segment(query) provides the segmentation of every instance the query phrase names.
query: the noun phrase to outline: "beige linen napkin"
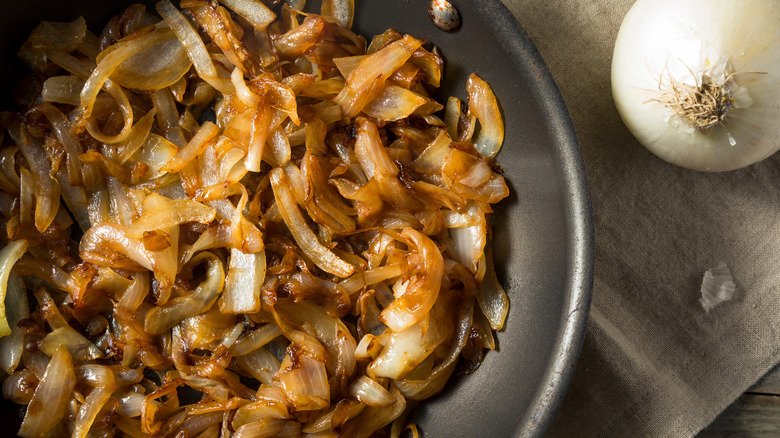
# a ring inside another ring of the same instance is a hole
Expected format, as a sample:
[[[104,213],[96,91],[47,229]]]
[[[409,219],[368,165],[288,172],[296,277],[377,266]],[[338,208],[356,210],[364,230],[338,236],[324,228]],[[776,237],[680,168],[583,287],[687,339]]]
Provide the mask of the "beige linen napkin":
[[[695,435],[780,359],[780,270],[777,262],[780,243],[780,153],[750,168],[727,173],[711,174],[689,171],[663,162],[639,145],[625,128],[613,104],[610,91],[610,68],[614,41],[622,19],[634,0],[504,0],[539,50],[558,85],[570,111],[579,138],[591,187],[594,215],[596,260],[592,307],[583,349],[570,389],[550,431],[549,436],[682,437]],[[698,301],[703,273],[725,261],[738,284],[734,299],[720,305],[707,314]]]

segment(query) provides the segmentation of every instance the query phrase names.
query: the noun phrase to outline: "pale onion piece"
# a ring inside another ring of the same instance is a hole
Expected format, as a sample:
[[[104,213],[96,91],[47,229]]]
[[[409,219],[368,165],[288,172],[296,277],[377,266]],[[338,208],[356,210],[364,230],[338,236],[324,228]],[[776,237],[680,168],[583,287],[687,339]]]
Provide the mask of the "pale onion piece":
[[[771,155],[780,148],[780,110],[777,105],[777,91],[780,86],[780,33],[777,29],[780,12],[775,3],[758,0],[743,1],[731,0],[673,2],[675,1],[636,1],[624,19],[616,39],[611,71],[612,93],[618,111],[626,125],[638,141],[659,157],[673,164],[699,171],[727,171],[751,165]],[[724,105],[711,107],[716,111],[692,111],[684,104],[675,108],[675,89],[682,95],[701,90],[706,81],[710,91],[704,94],[715,95],[720,88],[723,99],[715,99]],[[699,118],[695,113],[706,115]]]
[[[392,405],[396,402],[395,398],[382,386],[374,380],[367,376],[363,375],[353,381],[348,390],[348,393],[362,403],[374,407],[384,407]]]
[[[473,324],[476,329],[481,332],[482,341],[482,347],[491,350],[496,349],[496,340],[490,324],[481,309],[475,309],[473,317]]]
[[[276,19],[276,15],[260,0],[218,0],[223,4],[248,21],[253,27],[259,31],[263,30]]]
[[[111,80],[106,80],[105,84],[105,88],[114,99],[118,105],[123,117],[123,126],[119,133],[115,135],[107,135],[101,131],[95,118],[91,118],[87,120],[86,125],[87,130],[93,138],[100,142],[108,144],[118,143],[126,139],[129,135],[131,131],[133,123],[133,110],[126,94],[123,89]]]
[[[254,107],[261,103],[260,97],[248,87],[244,79],[244,74],[240,69],[236,67],[231,74],[231,80],[236,90],[236,94],[241,101],[248,107]]]
[[[326,369],[332,375],[342,374],[346,377],[350,377],[355,369],[355,353],[356,343],[350,332],[340,319],[332,317],[324,307],[315,305],[309,301],[303,300],[293,303],[286,299],[280,299],[274,307],[274,317],[285,336],[293,342],[300,345],[305,351],[311,351],[310,355],[318,358],[323,357],[326,362]],[[311,340],[310,335],[303,333],[304,329],[308,333],[312,333],[317,339]],[[318,351],[324,348],[324,352]]]
[[[181,171],[185,166],[202,153],[209,143],[213,141],[220,132],[220,128],[212,122],[206,121],[188,143],[186,146],[179,150],[174,158],[170,162],[163,166],[161,170],[172,173]]]
[[[344,79],[337,77],[321,80],[317,80],[313,82],[307,87],[295,93],[301,96],[310,97],[325,100],[331,99],[338,95],[345,85]]]
[[[219,62],[218,67],[223,67],[228,71],[232,70],[234,65],[252,77],[258,74],[258,67],[251,55],[240,41],[240,37],[244,29],[237,26],[225,9],[214,4],[198,3],[188,3],[184,7],[188,13],[211,40],[223,53],[214,57]]]
[[[442,255],[437,246],[430,238],[411,228],[405,228],[400,235],[409,241],[410,253],[407,257],[408,270],[407,274],[409,283],[403,295],[398,296],[381,312],[380,319],[395,333],[399,333],[423,320],[435,303],[438,296],[444,273],[444,264]]]
[[[179,148],[183,148],[187,143],[183,135],[179,120],[179,115],[175,100],[170,88],[165,88],[155,91],[151,96],[154,107],[157,112],[158,125],[161,130],[164,137],[172,142]]]
[[[27,224],[32,208],[32,198],[35,197],[35,213],[34,220],[36,229],[42,234],[54,220],[60,208],[60,190],[56,180],[49,175],[48,167],[48,160],[43,156],[40,148],[29,144],[22,147],[22,152],[27,160],[32,172],[20,167],[19,176],[20,191],[19,202],[19,219],[22,224]]]
[[[446,132],[441,132],[423,151],[412,163],[415,170],[422,173],[435,174],[441,173],[442,166],[450,150],[450,146],[452,139],[448,136]]]
[[[244,131],[249,133],[248,149],[244,164],[247,170],[253,172],[259,172],[261,169],[261,164],[263,151],[271,129],[271,108],[265,104],[259,104],[251,116],[250,127]],[[225,135],[230,135],[228,132],[232,124],[225,128]],[[238,116],[231,122],[236,123],[241,120]]]
[[[721,303],[732,299],[736,288],[732,275],[726,263],[722,262],[715,267],[706,271],[704,275],[701,287],[701,294],[700,303],[707,313]]]
[[[396,399],[394,403],[385,407],[367,407],[356,417],[346,422],[339,430],[342,436],[346,436],[358,438],[368,438],[376,431],[391,423],[405,411],[407,403],[404,397],[395,387],[391,385],[389,393]]]
[[[335,58],[333,60],[342,77],[347,78],[352,71],[365,59],[367,55],[357,55],[345,57]],[[343,88],[344,84],[343,82],[340,88]]]
[[[2,395],[4,399],[12,401],[18,404],[25,405],[29,404],[33,396],[36,387],[39,381],[35,373],[28,368],[22,368],[5,378],[2,383]]]
[[[458,139],[459,123],[461,115],[461,110],[462,102],[456,97],[450,96],[447,101],[445,108],[444,120],[448,134],[451,139]]]
[[[355,356],[357,360],[367,360],[372,361],[378,357],[382,350],[390,335],[390,333],[385,333],[379,336],[368,333],[362,337],[356,347]]]
[[[130,226],[137,216],[137,211],[127,195],[127,188],[115,178],[109,177],[106,182],[110,200],[110,213],[117,223],[125,227]]]
[[[86,231],[91,227],[88,210],[88,204],[83,187],[69,184],[67,180],[66,172],[62,169],[58,172],[57,179],[59,182],[62,194],[62,198],[69,212],[72,214],[82,231]]]
[[[332,431],[338,429],[347,421],[356,417],[365,410],[366,406],[355,400],[345,399],[332,406],[326,411],[304,425],[301,431],[313,437],[334,438],[339,436]]]
[[[271,131],[268,140],[272,152],[277,165],[281,167],[288,163],[291,158],[291,147],[287,135],[281,127],[279,127]]]
[[[206,231],[201,234],[192,246],[181,252],[181,255],[179,265],[182,266],[190,260],[197,252],[220,247],[228,248],[231,244],[231,238],[232,236],[230,227],[227,225],[210,226]]]
[[[304,354],[298,350],[291,350],[282,362],[281,369],[276,375],[286,396],[295,407],[297,411],[314,411],[327,408],[330,401],[330,389],[325,364]],[[294,367],[290,355],[297,355]]]
[[[262,304],[260,298],[261,289],[265,279],[266,269],[266,258],[264,250],[250,254],[246,254],[239,249],[231,248],[228,270],[224,289],[219,301],[219,308],[222,313],[231,314],[254,313],[260,311]]]
[[[93,65],[87,66],[84,62],[72,55],[63,51],[55,50],[46,51],[46,58],[54,64],[59,66],[71,74],[80,78],[80,79],[85,80],[90,76]]]
[[[82,181],[82,174],[81,163],[78,156],[84,152],[83,148],[79,141],[71,131],[73,126],[68,118],[57,108],[54,105],[47,103],[36,105],[35,109],[42,112],[50,122],[59,140],[66,152],[67,180],[69,184],[76,185],[80,185]],[[34,148],[33,144],[27,145],[19,145],[29,162],[31,159],[31,152]],[[46,172],[40,173],[37,169],[33,169],[37,175],[44,175],[49,173],[48,168]]]
[[[266,385],[271,385],[275,376],[280,370],[281,364],[273,354],[264,348],[260,348],[249,353],[235,358],[236,363],[254,378]]]
[[[409,60],[410,63],[420,68],[424,76],[424,80],[432,86],[438,88],[440,85],[443,69],[443,59],[438,54],[438,48],[434,47],[433,52],[428,51],[423,48],[418,49]]]
[[[506,293],[499,281],[495,271],[492,247],[488,244],[485,249],[485,273],[476,295],[476,300],[483,313],[488,320],[493,330],[502,330],[509,308],[509,301]]]
[[[293,27],[283,34],[273,38],[273,43],[277,53],[282,57],[289,58],[295,58],[301,56],[316,43],[325,25],[325,21],[320,17],[315,15],[311,15],[306,17],[303,23]]]
[[[346,117],[354,117],[362,110],[364,106],[381,92],[381,88],[375,85],[376,80],[380,85],[406,62],[413,53],[422,45],[422,41],[416,39],[406,34],[403,38],[366,57],[349,75],[346,79],[346,84],[344,88],[334,100],[340,105]]]
[[[466,209],[466,211],[461,212],[450,210],[443,210],[442,214],[444,218],[446,228],[463,228],[485,224],[484,215],[481,211],[477,211],[475,215],[472,209]]]
[[[141,51],[121,62],[111,74],[110,78],[123,87],[141,90],[154,91],[175,84],[190,68],[191,64],[186,51],[180,40],[171,32],[169,37]]]
[[[377,174],[388,176],[394,176],[398,174],[399,170],[387,152],[387,148],[382,143],[376,124],[369,120],[364,118],[358,118],[358,130],[357,137],[354,149],[355,154],[365,174],[369,179],[373,178]]]
[[[72,358],[64,346],[56,350],[47,367],[44,375],[36,389],[31,401],[28,405],[26,413],[18,433],[21,437],[30,438],[36,438],[45,436],[58,425],[65,415],[76,381]]]
[[[154,118],[156,114],[156,108],[153,108],[143,116],[133,125],[127,138],[117,144],[116,151],[116,156],[110,158],[115,158],[117,162],[121,165],[125,164],[147,141],[154,122]]]
[[[422,105],[426,103],[429,99],[407,89],[393,85],[387,85],[381,93],[372,101],[365,106],[363,110],[366,114],[379,120],[388,121],[396,121],[409,116]]]
[[[354,266],[341,259],[330,250],[320,243],[316,236],[308,226],[296,203],[295,198],[291,192],[289,183],[283,169],[276,167],[270,173],[270,179],[277,206],[285,222],[302,251],[320,268],[327,272],[345,279],[355,271]]]
[[[475,74],[471,74],[468,79],[467,86],[469,112],[473,113],[479,121],[480,126],[480,130],[474,142],[474,146],[480,154],[488,158],[494,158],[498,152],[503,142],[504,134],[504,127],[502,118],[495,95],[489,85]]]
[[[53,356],[57,349],[61,347],[65,347],[73,358],[78,361],[94,360],[104,356],[103,352],[95,345],[74,329],[67,325],[55,329],[38,342],[38,348],[49,356]]]
[[[237,357],[245,355],[261,348],[282,334],[282,333],[278,326],[274,323],[270,323],[251,331],[237,340],[231,348],[233,356]]]
[[[12,267],[24,254],[28,247],[28,240],[20,239],[11,242],[0,251],[0,337],[9,336],[12,332],[7,318],[6,301],[7,290]]]
[[[111,50],[101,58],[97,66],[92,72],[85,84],[81,92],[80,105],[76,127],[80,126],[89,119],[96,99],[100,91],[115,69],[124,61],[134,55],[170,37],[170,29],[163,28],[159,28],[142,36],[123,43],[119,43],[113,46]]]
[[[351,28],[354,15],[354,0],[323,0],[321,7],[321,15],[334,18],[337,23],[341,26],[348,29]]]
[[[146,249],[140,239],[132,239],[127,236],[125,227],[109,223],[89,228],[85,233],[80,243],[79,251],[82,259],[101,266],[112,266],[119,262],[119,266],[125,266],[118,260],[106,258],[107,252],[112,251],[125,256],[136,264],[153,271],[159,272],[158,262],[154,254]],[[157,275],[157,280],[166,285],[173,285],[173,278],[167,278]]]
[[[24,215],[20,220],[25,223],[31,212],[31,206],[29,200],[31,194],[35,194],[35,207],[34,218],[35,228],[42,233],[46,231],[54,220],[59,210],[59,186],[56,181],[48,173],[35,175],[31,173],[24,168],[20,168],[20,175],[21,190],[20,195],[20,214]]]
[[[351,295],[366,287],[386,280],[395,278],[399,276],[403,273],[401,266],[397,264],[395,265],[386,265],[355,273],[350,277],[339,282],[339,286],[343,288],[347,294]]]
[[[155,307],[147,312],[144,325],[145,331],[151,334],[161,334],[186,318],[197,315],[209,309],[217,300],[224,286],[224,280],[225,276],[221,261],[214,255],[206,252],[198,255],[190,263],[195,263],[202,259],[207,259],[207,277],[189,294],[173,299],[164,305]]]
[[[467,171],[460,175],[460,177],[457,182],[466,186],[477,189],[485,185],[493,175],[493,171],[485,159],[475,161],[469,168]]]
[[[87,30],[85,21],[82,16],[71,22],[58,22],[42,21],[33,31],[18,52],[18,56],[35,72],[42,73],[47,69],[47,51],[56,52],[68,52],[76,49],[84,39]]]
[[[170,200],[159,195],[152,195],[163,199],[159,204],[151,208],[144,210],[140,217],[127,228],[127,236],[136,239],[143,237],[144,233],[156,230],[162,230],[179,225],[183,223],[194,222],[205,224],[211,223],[216,218],[216,212],[214,208],[205,205],[188,199],[180,199]]]
[[[260,401],[253,402],[245,405],[236,410],[231,424],[234,429],[238,429],[247,424],[268,419],[291,419],[292,417],[286,404],[287,402],[283,392],[277,387],[265,387],[279,390],[278,397],[269,396],[269,391],[263,391],[261,396],[255,395]]]
[[[41,94],[42,99],[48,102],[66,104],[76,106],[80,105],[80,93],[85,81],[75,76],[54,76],[49,78],[44,82]]]
[[[455,369],[462,350],[471,335],[472,326],[473,302],[467,302],[458,307],[456,330],[445,357],[433,368],[423,375],[417,375],[414,380],[410,378],[394,381],[393,385],[409,400],[424,400],[440,392]]]
[[[29,316],[29,309],[27,298],[26,289],[21,279],[11,274],[7,280],[5,296],[3,300],[5,306],[5,310],[7,321],[11,329],[11,334],[0,338],[0,368],[8,374],[12,374],[20,362],[24,348],[24,334],[21,328],[16,325],[19,321]]]
[[[71,22],[60,22],[42,21],[33,31],[25,42],[25,46],[29,45],[30,48],[37,50],[56,50],[68,52],[76,50],[85,38],[87,31],[86,23],[83,17],[79,17]]]
[[[478,271],[479,260],[483,255],[487,240],[487,223],[484,214],[475,203],[471,203],[467,211],[469,215],[477,222],[473,225],[456,228],[450,228],[449,233],[452,244],[450,249],[455,259],[468,268],[476,275]]]
[[[79,408],[77,415],[75,419],[74,428],[72,435],[73,438],[86,438],[98,414],[110,398],[114,390],[112,387],[94,387],[90,392],[85,399],[83,404]]]
[[[373,377],[384,377],[396,380],[402,379],[411,371],[421,363],[443,342],[444,334],[438,327],[438,321],[431,321],[427,329],[423,328],[425,320],[400,332],[391,334],[387,340],[379,355],[370,363],[367,370],[369,375]]]
[[[174,158],[179,150],[176,145],[165,138],[151,132],[146,136],[146,140],[141,149],[139,156],[139,161],[144,163],[150,167],[147,173],[150,179],[159,177],[166,173],[162,168]]]
[[[141,411],[144,398],[143,394],[135,392],[128,392],[119,398],[117,410],[116,413],[121,416],[130,417],[137,417],[141,415]]]
[[[232,436],[234,438],[296,438],[300,436],[300,429],[301,425],[299,422],[272,418],[268,418],[255,422],[246,424],[238,428]]]
[[[201,78],[223,94],[231,94],[234,89],[230,81],[218,77],[216,68],[204,43],[196,31],[180,11],[173,6],[169,0],[162,0],[156,3],[156,10],[174,32],[185,48],[189,58]]]

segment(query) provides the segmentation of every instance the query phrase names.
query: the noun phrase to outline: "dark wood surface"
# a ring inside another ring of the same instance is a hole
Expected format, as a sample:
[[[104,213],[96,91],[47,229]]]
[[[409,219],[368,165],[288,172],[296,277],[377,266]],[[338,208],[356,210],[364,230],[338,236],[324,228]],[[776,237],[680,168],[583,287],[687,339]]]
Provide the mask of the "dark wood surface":
[[[712,424],[700,433],[696,438],[747,437],[780,437],[780,365],[771,371],[753,387],[741,396],[719,416],[715,420]]]

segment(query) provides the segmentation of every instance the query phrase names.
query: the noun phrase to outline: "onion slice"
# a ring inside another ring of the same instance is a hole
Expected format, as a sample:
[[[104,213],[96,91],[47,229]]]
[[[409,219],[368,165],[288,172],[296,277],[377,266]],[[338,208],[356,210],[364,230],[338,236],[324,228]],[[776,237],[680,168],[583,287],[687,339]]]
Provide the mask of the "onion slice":
[[[486,269],[484,277],[479,287],[476,297],[477,302],[490,324],[493,330],[502,330],[509,309],[509,301],[506,294],[497,277],[495,270],[492,249],[491,245],[487,245],[485,252]]]
[[[415,51],[422,45],[422,41],[407,35],[401,39],[390,44],[384,48],[364,58],[346,79],[346,85],[334,100],[341,106],[346,117],[354,117],[362,110],[365,105],[380,94],[385,80],[408,60]]]
[[[76,381],[72,358],[65,347],[61,347],[56,350],[47,367],[44,376],[36,389],[32,399],[29,404],[18,434],[23,437],[28,438],[46,436],[57,426],[64,416]]]
[[[144,327],[149,334],[159,334],[169,329],[184,319],[201,313],[210,308],[216,301],[224,286],[224,273],[221,261],[213,254],[205,252],[198,255],[190,263],[196,263],[201,259],[206,259],[207,264],[207,278],[201,283],[189,294],[174,299],[163,306],[154,307],[146,315]]]
[[[436,245],[430,238],[411,228],[405,228],[402,232],[402,236],[409,241],[409,246],[414,249],[407,257],[409,267],[408,278],[404,293],[397,297],[381,312],[380,319],[395,333],[399,333],[418,323],[424,319],[434,304],[438,296],[444,273],[444,263],[441,253]]]
[[[259,31],[264,30],[269,24],[275,20],[276,16],[265,4],[258,0],[218,0],[223,4],[248,21],[253,27]]]
[[[489,85],[475,74],[471,74],[468,79],[467,86],[469,111],[474,114],[479,121],[480,125],[480,130],[474,143],[474,147],[484,156],[488,158],[494,158],[498,152],[503,142],[504,132],[504,125],[495,95]]]
[[[231,94],[234,90],[230,81],[218,77],[216,68],[206,47],[202,40],[198,34],[181,12],[177,10],[169,0],[161,0],[156,5],[157,10],[179,39],[187,51],[188,56],[200,77],[211,85],[216,89],[224,94]]]
[[[6,294],[8,286],[10,273],[13,266],[23,255],[26,251],[28,247],[28,242],[22,238],[11,242],[0,251],[0,337],[11,335],[12,331],[9,325],[6,315]]]
[[[5,306],[5,312],[8,323],[12,331],[10,335],[0,338],[0,368],[8,374],[13,374],[21,359],[24,347],[24,334],[21,328],[16,325],[19,321],[29,316],[29,309],[27,301],[26,290],[21,279],[11,274],[7,281],[5,291],[5,296],[2,300]]]
[[[319,267],[325,271],[343,278],[350,276],[355,270],[354,266],[341,259],[319,242],[316,235],[311,231],[299,209],[290,188],[290,184],[282,168],[276,167],[270,173],[270,179],[276,203],[285,222],[302,251]]]
[[[331,17],[341,26],[348,29],[351,28],[354,15],[354,0],[323,0],[321,7],[321,15]]]
[[[266,258],[264,249],[256,253],[246,254],[239,249],[232,248],[230,256],[229,265],[224,290],[219,301],[219,308],[222,313],[229,314],[255,313],[261,310],[260,295],[266,272]]]

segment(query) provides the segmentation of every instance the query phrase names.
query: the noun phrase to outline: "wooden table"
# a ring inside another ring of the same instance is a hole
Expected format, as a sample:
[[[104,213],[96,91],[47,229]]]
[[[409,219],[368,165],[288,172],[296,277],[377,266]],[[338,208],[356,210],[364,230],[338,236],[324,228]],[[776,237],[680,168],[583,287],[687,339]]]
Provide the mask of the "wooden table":
[[[696,438],[735,437],[780,437],[780,365],[772,370],[753,387],[746,392],[721,414],[714,421],[711,425],[698,434]]]

